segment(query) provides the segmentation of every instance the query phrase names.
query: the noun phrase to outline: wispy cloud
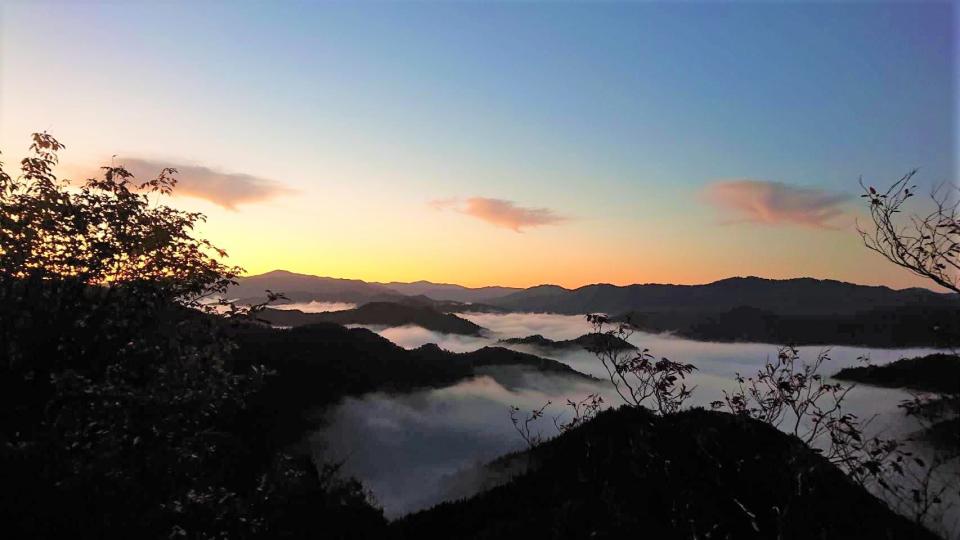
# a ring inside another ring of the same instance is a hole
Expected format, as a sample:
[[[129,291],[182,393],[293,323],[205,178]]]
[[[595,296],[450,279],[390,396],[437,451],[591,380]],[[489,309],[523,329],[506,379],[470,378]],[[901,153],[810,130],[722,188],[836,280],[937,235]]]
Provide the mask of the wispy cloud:
[[[517,206],[514,202],[501,199],[477,197],[473,197],[463,200],[452,198],[430,201],[429,205],[435,209],[442,210],[451,209],[487,222],[493,225],[510,229],[519,232],[529,228],[560,223],[568,219],[547,208],[537,208]]]
[[[173,162],[136,158],[124,158],[119,162],[141,182],[155,177],[163,168],[170,167],[176,168],[179,172],[175,176],[178,182],[174,194],[190,196],[207,200],[230,210],[235,210],[237,205],[260,202],[284,194],[292,193],[293,190],[274,180],[242,173],[228,173],[197,165],[184,165]]]
[[[838,219],[845,214],[843,205],[851,199],[851,195],[795,186],[779,182],[742,179],[744,180],[717,181],[707,186],[703,193],[705,200],[728,214],[727,223],[738,223],[747,222],[771,225],[797,225],[821,228],[834,229],[839,227]]]
[[[442,199],[436,199],[428,202],[428,205],[432,208],[436,210],[444,210],[457,207],[459,203],[459,199],[455,198],[444,198]]]

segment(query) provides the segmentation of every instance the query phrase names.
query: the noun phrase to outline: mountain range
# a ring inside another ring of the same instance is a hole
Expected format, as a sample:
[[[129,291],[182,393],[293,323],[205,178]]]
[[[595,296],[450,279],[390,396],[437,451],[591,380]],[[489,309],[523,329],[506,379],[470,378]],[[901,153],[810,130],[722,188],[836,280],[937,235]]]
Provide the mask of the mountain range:
[[[474,309],[487,306],[492,310],[578,314],[599,312],[618,316],[629,312],[652,313],[700,313],[719,314],[745,306],[782,316],[852,315],[869,310],[918,306],[949,308],[960,306],[957,295],[938,293],[921,287],[897,290],[882,286],[867,286],[832,280],[805,278],[778,280],[755,277],[735,277],[700,285],[640,284],[622,286],[597,284],[570,289],[554,285],[542,285],[524,289],[505,287],[485,287],[475,288],[421,281],[413,283],[373,283],[357,280],[313,276],[277,270],[263,274],[240,278],[237,285],[228,291],[228,295],[241,301],[263,299],[265,289],[283,292],[292,302],[329,301],[364,303],[377,301],[406,302],[414,295],[424,303],[435,302],[434,308],[444,311],[456,311],[468,304]]]
[[[263,300],[266,289],[282,292],[292,302],[324,301],[361,303],[375,301],[396,301],[404,297],[423,296],[433,300],[463,303],[480,303],[524,290],[517,288],[493,286],[473,288],[452,284],[441,284],[423,281],[409,283],[395,282],[385,283],[367,282],[360,280],[325,277],[294,273],[284,270],[274,270],[266,273],[238,279],[238,284],[229,290],[228,295],[242,302]]]
[[[938,537],[890,509],[798,439],[747,416],[694,409],[660,417],[645,410],[624,407],[602,411],[593,420],[526,451],[504,456],[485,466],[486,477],[507,480],[470,498],[458,498],[404,517],[391,524],[401,538],[448,538],[471,539],[520,538],[645,538],[668,539],[708,538],[763,539],[769,538],[892,539],[931,539]]]
[[[482,303],[514,293],[522,291],[522,288],[495,286],[488,286],[472,288],[454,284],[433,283],[428,281],[418,281],[410,283],[397,282],[381,283],[374,283],[405,295],[422,295],[438,301],[448,301],[468,303]]]
[[[535,287],[507,295],[490,301],[493,305],[512,310],[573,314],[600,312],[615,315],[632,311],[651,312],[706,312],[719,313],[743,306],[747,306],[783,315],[801,315],[851,314],[870,309],[922,304],[929,305],[958,304],[955,295],[940,294],[923,288],[896,290],[882,286],[867,286],[832,280],[805,278],[778,280],[753,277],[735,277],[700,285],[641,284],[622,286],[603,284],[590,285],[571,290],[551,285]]]

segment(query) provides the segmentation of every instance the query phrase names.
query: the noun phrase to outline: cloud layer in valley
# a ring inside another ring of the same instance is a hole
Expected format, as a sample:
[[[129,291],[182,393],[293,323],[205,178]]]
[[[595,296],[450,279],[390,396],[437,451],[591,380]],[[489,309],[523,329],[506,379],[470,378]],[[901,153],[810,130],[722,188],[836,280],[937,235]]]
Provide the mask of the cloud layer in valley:
[[[525,411],[540,407],[548,401],[560,402],[567,397],[581,399],[589,393],[606,390],[605,384],[541,374],[518,368],[501,367],[485,369],[476,377],[448,387],[403,394],[372,393],[358,398],[348,398],[326,415],[326,428],[313,437],[314,451],[328,459],[342,461],[345,473],[360,478],[390,518],[431,506],[445,500],[469,496],[493,480],[479,466],[501,455],[524,447],[524,442],[514,430],[509,417],[509,407],[515,404]],[[557,434],[551,419],[545,419],[533,428],[547,437]],[[556,414],[565,412],[558,408]]]
[[[375,393],[347,398],[326,413],[324,427],[313,436],[314,450],[325,458],[344,462],[344,473],[360,478],[391,519],[448,500],[465,497],[499,482],[519,470],[491,473],[478,465],[525,446],[509,419],[509,407],[514,404],[526,412],[552,401],[542,418],[531,427],[546,437],[555,435],[554,415],[562,422],[569,419],[570,409],[563,405],[567,399],[579,400],[594,392],[600,392],[609,407],[621,404],[597,358],[583,349],[545,351],[523,345],[510,348],[553,358],[600,379],[593,381],[559,376],[513,366],[499,366],[479,369],[476,377],[445,387],[402,394]],[[735,373],[752,374],[777,351],[775,345],[740,343],[710,343],[636,332],[629,340],[639,347],[649,347],[655,355],[695,364],[699,368],[685,382],[695,388],[690,406],[706,406],[735,387]],[[439,334],[414,327],[379,329],[379,334],[408,349],[433,341],[450,350],[466,351],[495,343],[497,339],[540,333],[552,339],[571,339],[589,330],[582,316],[520,313],[502,314],[468,313],[463,315],[491,330],[486,338]],[[899,389],[858,387],[848,395],[849,411],[862,417],[875,417],[872,427],[890,437],[915,431],[915,421],[904,416],[897,405],[910,395]],[[830,370],[859,364],[858,357],[867,352],[875,363],[883,364],[905,356],[919,356],[929,350],[867,350],[857,347],[833,347]],[[813,358],[822,347],[802,347],[802,358]]]
[[[483,336],[474,336],[442,333],[430,330],[414,325],[387,327],[375,325],[347,325],[368,328],[394,343],[406,349],[413,349],[429,343],[433,343],[448,351],[457,352],[468,352],[487,346],[500,346],[499,339],[529,336],[533,334],[540,334],[550,339],[559,340],[573,339],[589,332],[590,328],[583,316],[575,315],[542,314],[526,313],[491,314],[475,312],[455,314],[488,330]]]
[[[705,200],[724,211],[728,216],[726,223],[758,223],[770,225],[796,225],[834,229],[842,225],[843,205],[851,199],[850,195],[794,186],[785,183],[745,179],[743,180],[719,181],[707,186],[703,193]]]
[[[355,309],[358,305],[354,303],[340,302],[311,301],[309,302],[294,303],[271,305],[270,307],[274,309],[287,310],[299,310],[308,313],[316,313],[340,311]]]
[[[439,210],[451,209],[476,218],[496,226],[510,229],[521,233],[524,229],[561,223],[569,219],[547,208],[522,207],[509,200],[478,197],[472,197],[464,200],[453,198],[433,200],[428,204],[432,207]]]
[[[278,181],[242,173],[228,173],[197,165],[182,165],[171,162],[137,158],[124,158],[120,161],[140,182],[154,178],[162,169],[170,167],[177,169],[177,185],[174,193],[207,200],[229,210],[235,210],[237,205],[259,202],[294,192]]]
[[[539,334],[553,340],[565,340],[577,338],[591,331],[591,327],[584,315],[565,315],[549,313],[499,313],[465,312],[456,315],[489,330],[499,338],[523,337],[535,334]]]

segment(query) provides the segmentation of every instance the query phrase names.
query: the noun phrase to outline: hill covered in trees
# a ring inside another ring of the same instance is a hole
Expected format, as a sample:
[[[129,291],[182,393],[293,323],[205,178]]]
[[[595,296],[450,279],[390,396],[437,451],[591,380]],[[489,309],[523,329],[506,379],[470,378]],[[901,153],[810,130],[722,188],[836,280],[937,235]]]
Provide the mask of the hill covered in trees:
[[[266,308],[258,314],[259,318],[274,325],[291,327],[324,322],[334,322],[340,324],[353,324],[376,325],[392,327],[407,325],[415,325],[439,332],[466,335],[481,335],[483,328],[472,322],[448,313],[443,313],[427,305],[422,305],[405,302],[370,302],[353,309],[333,312],[309,313],[293,309],[278,309]]]
[[[948,305],[906,305],[897,307],[877,308],[846,314],[779,314],[773,311],[743,306],[720,313],[686,312],[629,312],[616,317],[617,321],[627,322],[640,330],[653,333],[668,333],[694,340],[724,342],[745,342],[804,345],[858,345],[872,347],[909,347],[922,346],[945,347],[955,346],[960,332],[960,310]]]
[[[529,469],[504,484],[466,500],[446,503],[408,516],[391,525],[402,538],[448,537],[470,539],[515,538],[608,538],[643,537],[668,539],[709,538],[794,538],[933,539],[937,536],[899,516],[798,440],[754,419],[693,409],[659,418],[645,410],[625,407],[600,413],[592,421],[527,451],[502,458],[487,466],[493,469],[509,469],[514,461]]]
[[[508,338],[500,340],[501,343],[513,345],[528,345],[546,351],[552,351],[575,348],[581,348],[587,350],[593,350],[599,348],[609,348],[625,350],[637,348],[625,340],[617,337],[603,334],[589,333],[570,340],[552,340],[539,334],[517,338]]]
[[[834,378],[853,381],[878,386],[900,388],[932,392],[960,394],[960,357],[950,354],[934,354],[921,357],[905,358],[881,366],[869,365],[844,368],[835,374]]]
[[[916,358],[904,358],[885,365],[868,365],[845,368],[835,374],[834,378],[877,386],[907,389],[917,394],[913,399],[900,404],[906,413],[919,419],[928,438],[940,447],[955,456],[960,455],[960,358],[953,354],[938,353]]]

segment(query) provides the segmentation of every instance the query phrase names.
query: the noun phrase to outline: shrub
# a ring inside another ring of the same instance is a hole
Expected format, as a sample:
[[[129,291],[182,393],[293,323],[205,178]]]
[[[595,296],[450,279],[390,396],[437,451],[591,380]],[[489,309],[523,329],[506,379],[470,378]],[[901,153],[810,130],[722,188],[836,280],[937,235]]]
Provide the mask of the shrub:
[[[639,351],[617,347],[615,343],[626,341],[634,332],[628,322],[619,324],[608,330],[603,329],[611,321],[603,315],[591,314],[586,316],[593,329],[593,334],[599,337],[589,349],[602,363],[615,390],[627,405],[635,407],[643,407],[648,406],[661,415],[670,414],[678,411],[686,400],[691,396],[693,389],[686,386],[684,378],[695,370],[696,366],[671,361],[666,358],[656,359],[647,348]]]

